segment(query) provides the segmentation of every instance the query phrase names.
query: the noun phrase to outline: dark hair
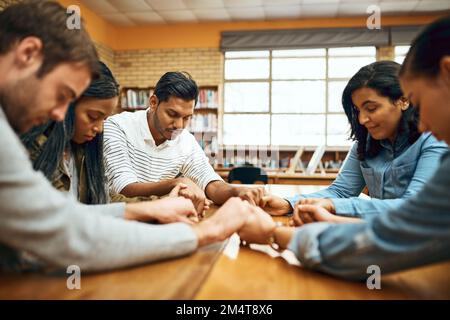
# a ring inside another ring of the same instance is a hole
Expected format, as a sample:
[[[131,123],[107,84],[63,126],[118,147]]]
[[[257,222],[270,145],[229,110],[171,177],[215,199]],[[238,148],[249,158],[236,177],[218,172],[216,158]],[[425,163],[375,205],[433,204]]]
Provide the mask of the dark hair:
[[[52,121],[44,125],[34,128],[20,137],[27,148],[30,148],[38,137],[42,134],[49,133],[48,138],[43,147],[40,153],[33,163],[34,169],[42,171],[47,178],[51,181],[66,148],[73,148],[71,141],[74,133],[75,121],[75,110],[77,101],[70,104],[67,114],[63,122],[58,122]],[[106,190],[106,181],[103,160],[103,134],[99,132],[93,140],[77,147],[82,148],[85,155],[85,161],[87,185],[87,203],[92,204],[102,204],[108,202],[108,194]],[[89,97],[101,99],[107,99],[115,97],[119,95],[119,87],[112,73],[104,63],[99,62],[100,74],[83,93],[81,97]]]
[[[378,61],[363,67],[350,79],[343,92],[342,99],[342,104],[351,127],[350,134],[350,139],[358,141],[357,151],[359,160],[376,156],[379,152],[381,147],[380,141],[373,139],[368,139],[368,132],[366,127],[360,124],[358,119],[359,111],[354,105],[352,99],[353,92],[361,88],[369,88],[374,90],[380,95],[389,98],[392,104],[403,96],[398,77],[398,72],[401,66],[397,63],[392,61]],[[399,132],[408,132],[410,144],[414,143],[420,135],[418,128],[419,114],[417,109],[412,106],[402,113],[402,117],[398,129]]]
[[[156,85],[154,93],[160,102],[167,102],[171,96],[177,97],[187,101],[195,100],[195,105],[197,104],[199,91],[198,87],[196,83],[192,78],[189,73],[185,72],[167,72],[161,77]]]
[[[54,67],[63,62],[84,62],[95,77],[97,75],[96,64],[98,58],[96,50],[88,34],[82,24],[80,29],[69,29],[66,24],[67,20],[69,16],[64,7],[55,2],[32,0],[34,1],[26,1],[16,4],[10,6],[0,13],[0,55],[8,52],[12,46],[27,37],[33,36],[39,38],[42,42],[42,49],[43,61],[42,65],[38,71],[36,76],[41,77],[53,70]]]
[[[402,76],[408,73],[412,75],[422,75],[432,78],[436,77],[439,72],[440,64],[441,59],[446,55],[450,55],[450,16],[447,16],[434,22],[426,27],[413,41],[405,59],[399,74]]]

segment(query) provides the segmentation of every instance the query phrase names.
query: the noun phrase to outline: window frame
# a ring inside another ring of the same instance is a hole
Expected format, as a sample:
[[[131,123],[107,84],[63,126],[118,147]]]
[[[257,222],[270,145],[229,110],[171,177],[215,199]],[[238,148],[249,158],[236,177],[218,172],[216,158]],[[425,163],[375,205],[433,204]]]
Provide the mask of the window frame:
[[[395,47],[394,45],[393,51],[394,57],[394,61],[400,64],[402,64],[406,56],[407,52],[411,46],[409,45],[396,45]],[[401,47],[401,48],[405,48],[408,47],[408,50],[404,53],[399,53],[395,52],[397,51],[396,49]],[[401,62],[398,61],[399,58],[403,58]]]
[[[226,57],[227,52],[234,52],[232,51],[225,51],[223,55],[223,83],[224,87],[223,94],[223,111],[220,116],[220,122],[224,124],[224,116],[229,115],[269,115],[269,146],[274,146],[273,141],[272,124],[274,115],[325,115],[325,126],[324,137],[326,148],[348,148],[352,145],[350,141],[348,145],[329,145],[328,140],[328,115],[345,115],[345,111],[338,112],[329,110],[329,83],[341,81],[347,82],[351,78],[335,77],[329,77],[330,57],[346,58],[359,57],[373,58],[374,63],[377,59],[377,48],[374,46],[365,46],[374,49],[373,56],[366,54],[330,55],[329,50],[333,48],[313,48],[316,49],[325,49],[325,54],[320,56],[314,55],[308,55],[304,56],[298,55],[289,55],[277,57],[273,57],[273,51],[280,51],[279,49],[261,50],[253,50],[268,52],[266,59],[269,59],[269,76],[265,79],[226,79],[225,68],[226,61],[231,60],[241,60],[262,59],[262,56],[252,57]],[[325,107],[324,112],[315,113],[307,112],[299,112],[295,113],[289,112],[273,112],[272,103],[272,87],[273,83],[279,81],[285,82],[312,81],[325,81]],[[239,111],[227,112],[225,109],[226,96],[225,87],[227,83],[246,83],[244,82],[254,83],[259,82],[268,83],[268,93],[269,99],[267,112],[249,112]],[[278,58],[282,59],[297,58],[303,59],[318,58],[325,58],[325,74],[324,78],[316,79],[305,78],[289,79],[273,79],[273,60]],[[226,146],[234,144],[224,144],[224,127],[220,128],[221,134],[221,139],[220,144]],[[283,149],[288,148],[294,148],[297,146],[291,145],[275,145]],[[355,47],[341,47],[344,48],[357,48]],[[313,145],[306,145],[307,148]]]

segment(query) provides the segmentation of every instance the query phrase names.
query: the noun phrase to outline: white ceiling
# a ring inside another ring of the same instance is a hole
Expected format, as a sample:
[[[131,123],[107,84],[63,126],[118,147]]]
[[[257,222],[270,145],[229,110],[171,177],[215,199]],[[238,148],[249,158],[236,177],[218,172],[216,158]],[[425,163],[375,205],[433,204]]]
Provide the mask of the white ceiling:
[[[131,26],[153,24],[169,24],[185,22],[193,22],[266,20],[329,17],[344,17],[369,15],[366,11],[370,5],[378,5],[381,11],[381,16],[398,14],[405,15],[423,14],[437,12],[450,11],[450,0],[445,0],[79,0],[96,13],[115,25],[126,26]]]

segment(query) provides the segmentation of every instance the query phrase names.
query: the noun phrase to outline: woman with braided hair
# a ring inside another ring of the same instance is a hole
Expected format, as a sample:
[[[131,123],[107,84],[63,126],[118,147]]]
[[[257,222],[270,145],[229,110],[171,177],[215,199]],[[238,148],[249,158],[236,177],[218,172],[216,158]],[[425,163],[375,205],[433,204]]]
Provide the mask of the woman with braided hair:
[[[33,129],[21,136],[22,140],[29,152],[35,170],[42,171],[57,189],[70,192],[76,196],[79,201],[88,204],[103,204],[108,202],[108,195],[103,163],[103,122],[113,111],[118,102],[119,87],[112,73],[104,63],[99,62],[100,76],[91,82],[90,86],[86,89],[79,99],[71,103],[64,121],[60,122],[52,121]]]

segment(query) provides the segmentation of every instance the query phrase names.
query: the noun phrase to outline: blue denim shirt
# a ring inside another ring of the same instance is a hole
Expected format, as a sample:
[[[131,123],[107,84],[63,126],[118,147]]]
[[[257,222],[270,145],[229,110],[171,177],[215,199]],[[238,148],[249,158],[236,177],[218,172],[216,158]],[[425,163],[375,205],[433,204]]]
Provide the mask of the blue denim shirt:
[[[442,158],[442,164],[433,177],[418,194],[404,201],[400,207],[371,217],[362,223],[348,224],[313,223],[300,227],[296,230],[288,248],[293,251],[303,265],[307,267],[348,279],[359,280],[367,279],[367,267],[371,265],[379,265],[382,274],[401,270],[450,259],[450,153],[446,153]]]
[[[416,194],[433,175],[439,165],[439,159],[448,149],[446,144],[438,141],[429,133],[423,133],[414,144],[410,145],[407,134],[400,135],[393,146],[388,140],[381,141],[382,148],[377,156],[363,161],[358,160],[357,151],[357,143],[353,146],[341,171],[334,182],[327,188],[318,192],[304,195],[299,195],[287,199],[293,207],[300,198],[332,198],[337,215],[342,214],[365,218],[365,217],[398,207],[406,199]],[[359,196],[366,185],[368,188],[371,200],[359,198]]]

